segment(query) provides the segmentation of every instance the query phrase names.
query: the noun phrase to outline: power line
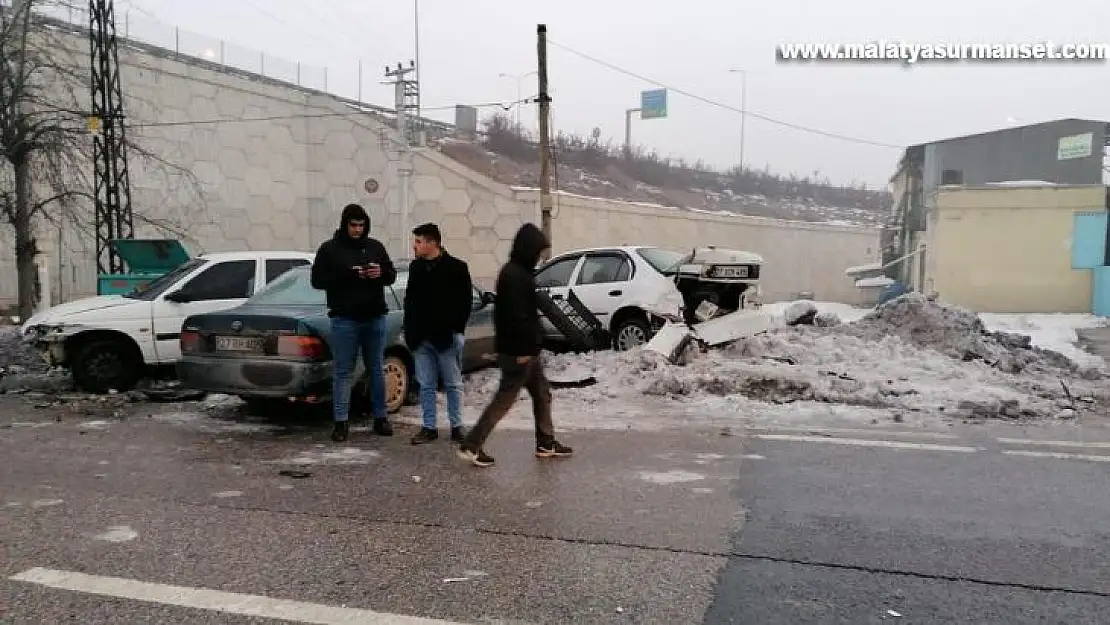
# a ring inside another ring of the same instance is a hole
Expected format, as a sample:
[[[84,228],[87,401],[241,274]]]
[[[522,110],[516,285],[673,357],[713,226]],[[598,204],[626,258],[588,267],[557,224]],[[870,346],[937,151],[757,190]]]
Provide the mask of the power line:
[[[854,143],[879,147],[898,149],[905,147],[826,131],[776,119],[766,115],[741,109],[685,90],[669,86],[661,82],[561,44],[548,39],[549,44],[589,61],[599,64],[612,70],[665,89],[712,106],[753,117],[769,123],[802,132]]]

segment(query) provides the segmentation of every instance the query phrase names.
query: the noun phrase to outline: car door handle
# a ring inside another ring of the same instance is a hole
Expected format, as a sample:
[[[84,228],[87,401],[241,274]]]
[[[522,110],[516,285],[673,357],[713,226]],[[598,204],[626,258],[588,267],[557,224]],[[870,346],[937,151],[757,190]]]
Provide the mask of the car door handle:
[[[617,297],[622,295],[624,293],[620,290],[613,290],[608,293],[609,296],[613,297]]]

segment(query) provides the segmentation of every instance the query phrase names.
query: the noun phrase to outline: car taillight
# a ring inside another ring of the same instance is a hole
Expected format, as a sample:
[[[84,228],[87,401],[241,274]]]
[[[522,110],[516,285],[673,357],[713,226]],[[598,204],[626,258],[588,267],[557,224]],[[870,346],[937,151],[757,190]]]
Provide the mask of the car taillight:
[[[282,336],[278,338],[277,347],[277,354],[283,356],[309,359],[313,360],[323,358],[327,352],[326,346],[322,339],[317,337],[295,336]]]
[[[183,330],[180,335],[180,351],[183,353],[193,353],[203,351],[204,342],[198,331],[190,330]]]

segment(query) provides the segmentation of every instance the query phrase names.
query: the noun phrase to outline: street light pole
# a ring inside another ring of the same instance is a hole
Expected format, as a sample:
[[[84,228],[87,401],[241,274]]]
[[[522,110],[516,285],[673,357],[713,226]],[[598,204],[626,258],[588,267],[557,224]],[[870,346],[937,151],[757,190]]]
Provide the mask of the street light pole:
[[[746,117],[747,111],[746,96],[747,90],[746,86],[747,80],[747,74],[746,70],[740,69],[731,69],[730,73],[739,73],[741,77],[741,86],[742,90],[741,97],[741,120],[740,143],[740,157],[739,168],[742,173],[744,170],[744,153],[745,133]]]
[[[528,77],[538,74],[538,69],[520,74],[499,73],[499,77],[515,79],[517,84],[517,92],[515,118],[515,122],[518,133],[521,129],[521,114],[523,95],[523,80]]]

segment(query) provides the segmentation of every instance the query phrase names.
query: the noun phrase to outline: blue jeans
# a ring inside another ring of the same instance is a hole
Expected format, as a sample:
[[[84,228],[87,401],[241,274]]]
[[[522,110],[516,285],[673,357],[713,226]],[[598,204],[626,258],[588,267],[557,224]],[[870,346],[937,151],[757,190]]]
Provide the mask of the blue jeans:
[[[453,344],[450,349],[440,352],[427,341],[420,344],[414,352],[416,382],[419,386],[419,394],[423,417],[423,427],[427,429],[436,429],[437,421],[436,395],[439,381],[442,377],[446,397],[449,423],[452,428],[462,426],[462,356],[465,339],[463,334],[455,334]]]
[[[384,315],[367,321],[357,321],[349,318],[335,317],[331,319],[331,347],[333,358],[333,417],[335,422],[346,422],[349,416],[350,398],[353,374],[360,349],[369,379],[369,391],[371,402],[371,413],[374,418],[383,419],[387,417],[385,397],[386,393],[384,373],[384,350],[386,339],[386,319]]]

